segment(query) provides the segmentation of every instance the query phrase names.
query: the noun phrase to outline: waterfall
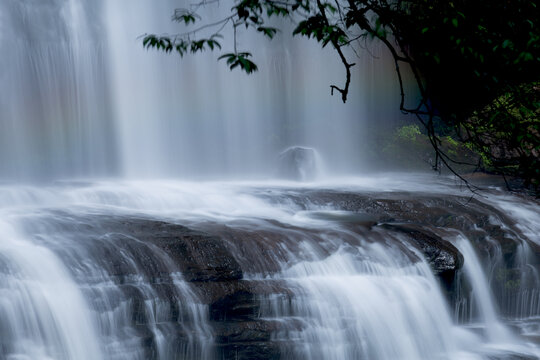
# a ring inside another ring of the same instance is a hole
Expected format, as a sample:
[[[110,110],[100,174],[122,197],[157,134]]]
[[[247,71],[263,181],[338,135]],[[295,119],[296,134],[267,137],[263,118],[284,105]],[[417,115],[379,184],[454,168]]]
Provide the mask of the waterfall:
[[[46,1],[37,3],[29,1],[7,0],[0,3],[0,14],[2,21],[0,72],[2,97],[0,101],[0,121],[2,128],[0,136],[0,169],[2,179],[36,179],[111,174],[115,166],[115,153],[114,128],[111,116],[106,72],[104,68],[104,41],[99,39],[99,29],[92,28],[83,14],[97,13],[98,9],[92,2],[60,1]]]
[[[41,212],[12,215],[18,211],[11,209],[9,221],[2,223],[1,278],[3,298],[0,306],[2,342],[2,358],[15,359],[136,359],[213,358],[212,336],[207,324],[208,308],[202,304],[168,255],[157,247],[131,236],[107,231],[104,222],[93,223],[89,214],[79,219],[77,213],[55,213]],[[26,229],[16,233],[15,226]]]
[[[335,57],[327,51],[321,52],[317,45],[282,35],[275,41],[266,43],[257,35],[240,33],[239,44],[244,50],[253,51],[255,60],[259,63],[260,71],[248,77],[238,72],[231,72],[223,63],[216,63],[216,56],[208,53],[183,59],[174,54],[170,56],[142,49],[140,37],[144,32],[165,33],[179,33],[187,30],[177,24],[168,22],[176,3],[169,1],[154,3],[142,0],[128,2],[114,1],[106,4],[115,109],[115,117],[118,123],[123,171],[130,177],[148,174],[184,176],[188,174],[215,176],[275,174],[280,153],[291,145],[304,145],[316,148],[342,167],[359,165],[359,161],[353,161],[346,155],[356,149],[360,152],[358,140],[362,135],[360,125],[366,116],[363,101],[342,105],[338,97],[329,97],[329,84],[343,80],[343,70]],[[217,19],[229,10],[224,4],[209,7],[202,15],[210,19]],[[221,44],[225,50],[233,48],[230,37]],[[359,97],[364,88],[354,88],[351,95]]]
[[[486,327],[487,336],[494,342],[504,342],[511,340],[511,333],[498,321],[497,311],[493,302],[493,297],[489,288],[489,284],[485,275],[483,272],[480,261],[469,242],[463,238],[459,238],[456,243],[457,246],[465,258],[465,264],[464,269],[471,282],[473,289],[472,300],[476,302],[476,306]]]
[[[490,188],[484,198],[472,199],[447,178],[423,175],[385,174],[360,177],[370,167],[367,124],[402,121],[397,111],[399,99],[391,63],[377,46],[354,57],[353,81],[347,105],[329,94],[329,85],[344,82],[344,70],[335,54],[308,41],[286,35],[292,24],[277,22],[284,30],[272,43],[246,32],[238,33],[241,50],[252,51],[261,71],[250,76],[230,70],[210,53],[184,58],[142,49],[141,34],[181,33],[186,28],[169,21],[175,7],[189,4],[172,0],[2,0],[0,8],[0,360],[19,360],[336,359],[475,359],[540,358],[540,251],[538,202]],[[209,2],[203,10],[205,18],[216,19],[231,10],[224,2]],[[231,47],[230,39],[223,41],[224,50]]]
[[[271,315],[279,319],[302,318],[304,329],[299,332],[293,330],[285,335],[297,342],[291,359],[354,359],[358,358],[375,359],[423,359],[455,356],[458,329],[453,327],[447,309],[436,282],[426,263],[409,264],[402,258],[402,254],[376,244],[372,244],[358,249],[342,247],[337,252],[323,260],[301,262],[285,270],[283,276],[298,293],[291,304],[273,304]]]
[[[261,70],[250,77],[238,71],[231,72],[224,63],[217,63],[217,54],[207,53],[183,59],[176,55],[143,50],[141,36],[146,33],[179,33],[187,29],[169,20],[178,2],[170,0],[155,2],[145,0],[127,1],[50,0],[38,3],[26,0],[6,0],[0,6],[3,33],[0,42],[2,54],[0,73],[2,92],[0,120],[3,129],[0,140],[0,179],[47,179],[121,176],[142,178],[256,177],[276,175],[281,152],[292,146],[313,147],[326,163],[330,164],[329,173],[350,173],[366,167],[369,162],[362,140],[364,121],[400,121],[402,114],[388,110],[397,107],[398,96],[370,100],[388,84],[394,84],[391,64],[373,59],[385,55],[379,47],[355,59],[354,76],[359,79],[351,89],[350,97],[355,100],[343,105],[338,96],[330,96],[329,85],[344,82],[344,70],[337,57],[328,49],[321,50],[318,44],[288,35],[291,25],[279,24],[285,28],[274,41],[268,41],[256,34],[239,33],[239,47],[252,52]],[[228,6],[208,5],[203,15],[211,20],[229,12]],[[224,51],[233,47],[229,40],[223,40]]]

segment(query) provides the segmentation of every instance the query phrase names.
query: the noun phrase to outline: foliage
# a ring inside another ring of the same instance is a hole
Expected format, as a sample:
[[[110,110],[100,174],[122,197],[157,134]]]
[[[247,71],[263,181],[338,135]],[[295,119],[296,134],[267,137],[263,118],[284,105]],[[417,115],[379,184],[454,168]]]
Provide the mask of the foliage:
[[[529,180],[532,186],[539,187],[540,169],[540,83],[532,83],[515,87],[512,91],[499,96],[485,107],[475,112],[461,123],[461,138],[475,150],[482,155],[484,166],[489,170],[498,171],[502,170],[503,173],[522,177]]]
[[[426,164],[432,166],[436,166],[433,148],[428,135],[416,124],[402,126],[395,129],[391,135],[386,134],[379,141],[382,146],[382,151],[374,156],[381,162],[390,165],[397,169],[419,171],[426,168]],[[463,143],[456,140],[450,136],[445,136],[440,138],[439,148],[445,153],[450,155],[457,163],[453,165],[454,170],[461,172],[470,172],[475,170],[475,166],[469,164],[477,164],[479,155]]]
[[[219,0],[204,0],[186,9],[177,9],[172,20],[188,25],[202,24],[188,32],[172,36],[145,35],[143,46],[169,52],[175,51],[181,55],[209,50],[221,50],[221,36],[225,27],[232,26],[234,36],[234,49],[218,57],[225,60],[231,69],[238,68],[248,73],[258,70],[249,52],[237,50],[236,35],[241,29],[256,31],[271,40],[279,30],[265,25],[271,17],[287,18],[297,25],[292,34],[308,37],[320,43],[322,47],[333,46],[345,68],[345,82],[343,86],[331,85],[332,94],[337,91],[345,103],[351,81],[351,69],[355,64],[345,55],[344,48],[365,49],[364,43],[369,39],[381,42],[390,52],[394,60],[400,88],[400,110],[415,115],[424,126],[436,156],[435,167],[442,163],[451,169],[457,161],[439,147],[450,133],[481,153],[485,161],[481,165],[499,173],[522,176],[530,185],[540,186],[538,113],[539,103],[540,28],[536,22],[540,17],[539,4],[530,0],[337,0],[236,0],[228,15],[213,23],[205,23],[198,13],[201,8]],[[421,96],[417,105],[411,108],[406,107],[403,77],[404,68],[412,73]],[[197,37],[209,32],[207,37]]]
[[[246,52],[242,52],[240,53],[228,53],[221,56],[217,59],[227,59],[227,63],[230,67],[231,70],[238,66],[240,66],[245,72],[249,74],[257,70],[257,66],[252,61],[247,58],[251,56],[251,54]]]
[[[418,125],[407,125],[397,129],[396,133],[396,137],[400,139],[412,141],[416,140],[417,135],[421,135],[420,129]]]

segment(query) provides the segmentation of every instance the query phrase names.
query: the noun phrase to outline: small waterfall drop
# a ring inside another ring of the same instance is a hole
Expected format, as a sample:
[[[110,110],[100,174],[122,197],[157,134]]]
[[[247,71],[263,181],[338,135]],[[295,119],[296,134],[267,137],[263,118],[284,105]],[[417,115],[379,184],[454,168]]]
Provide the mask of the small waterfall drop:
[[[0,325],[2,358],[13,359],[34,359],[38,360],[55,359],[73,359],[90,360],[102,357],[97,337],[97,332],[87,303],[81,291],[61,261],[47,248],[33,243],[3,220],[0,224],[2,236],[0,248],[0,291],[2,295],[0,302]]]
[[[107,228],[107,223],[90,214],[39,211],[35,213],[21,213],[2,224],[2,245],[0,249],[0,281],[3,298],[0,304],[1,357],[9,359],[56,359],[60,360],[91,359],[129,360],[136,359],[214,359],[212,337],[208,322],[208,307],[201,303],[169,255],[157,246],[143,241],[132,235],[117,233]],[[16,233],[14,226],[26,229]]]
[[[498,314],[492,299],[493,299],[486,276],[482,269],[480,260],[476,255],[468,240],[463,238],[458,238],[456,245],[463,255],[465,260],[464,270],[471,282],[473,290],[472,299],[475,303],[476,307],[480,313],[482,321],[485,325],[485,330],[489,339],[494,342],[504,342],[511,341],[512,337],[510,332],[504,327],[498,319]]]
[[[279,319],[302,319],[304,329],[296,334],[292,331],[286,335],[295,338],[297,343],[290,359],[397,359],[424,359],[446,357],[459,359],[456,343],[458,330],[453,328],[446,306],[427,264],[407,264],[398,252],[373,244],[358,249],[342,248],[324,260],[301,262],[285,270],[282,275],[297,292],[291,304],[274,304],[272,315]]]

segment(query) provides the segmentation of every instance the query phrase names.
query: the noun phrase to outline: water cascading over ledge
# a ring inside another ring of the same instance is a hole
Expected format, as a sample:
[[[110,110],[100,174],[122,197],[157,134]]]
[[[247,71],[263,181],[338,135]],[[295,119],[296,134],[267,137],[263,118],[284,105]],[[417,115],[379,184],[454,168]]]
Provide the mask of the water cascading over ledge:
[[[362,172],[369,161],[362,155],[363,121],[381,122],[390,118],[397,107],[392,76],[371,57],[357,59],[355,86],[348,106],[329,96],[328,85],[344,78],[339,62],[329,53],[321,53],[316,45],[283,37],[264,46],[259,38],[241,35],[240,45],[254,51],[262,71],[251,78],[229,71],[209,55],[182,60],[142,50],[139,34],[179,31],[167,21],[178,1],[5,0],[0,5],[0,126],[0,179],[8,181],[0,185],[0,360],[255,359],[539,359],[540,279],[539,204],[492,190],[486,198],[471,199],[442,178],[397,175],[296,184],[289,182],[246,182],[247,177],[269,178],[279,172],[280,154],[289,149],[309,149],[328,176]],[[200,182],[133,180],[164,177],[219,180]],[[307,180],[309,160],[287,172]],[[208,7],[209,17],[229,9],[225,7]],[[235,176],[244,182],[222,182]],[[14,184],[31,180],[35,185]]]
[[[494,296],[492,286],[514,285],[513,278],[495,279],[499,284],[488,283],[490,266],[513,274],[525,262],[529,268],[538,269],[540,246],[514,223],[528,224],[517,213],[500,214],[502,197],[496,196],[488,203],[476,200],[464,207],[468,199],[450,186],[411,185],[423,178],[412,178],[405,184],[380,177],[375,186],[360,177],[352,184],[294,187],[268,183],[236,185],[232,183],[144,182],[65,183],[41,188],[5,186],[1,188],[3,242],[0,250],[2,335],[1,350],[4,358],[76,359],[89,352],[96,359],[433,359],[477,359],[538,358],[539,350],[536,341],[538,310],[524,315],[517,306],[505,320],[498,311],[505,298]],[[489,243],[501,244],[501,257],[514,253],[516,261],[498,265],[495,258],[482,256],[484,249],[497,250]],[[530,247],[529,259],[524,259],[505,246],[505,238]],[[459,307],[453,312],[451,305],[470,302],[470,313],[458,320]],[[516,296],[539,285],[526,283],[509,289]],[[530,309],[536,304],[534,299],[523,306]]]

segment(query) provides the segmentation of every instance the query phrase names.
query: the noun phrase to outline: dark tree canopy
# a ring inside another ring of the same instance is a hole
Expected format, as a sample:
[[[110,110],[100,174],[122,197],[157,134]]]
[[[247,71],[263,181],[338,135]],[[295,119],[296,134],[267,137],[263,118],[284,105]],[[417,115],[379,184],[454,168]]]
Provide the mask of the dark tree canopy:
[[[524,179],[526,184],[538,189],[540,185],[540,45],[540,6],[536,1],[522,0],[336,0],[332,1],[312,0],[234,0],[229,15],[211,24],[200,16],[200,10],[220,0],[209,0],[195,3],[188,8],[175,10],[173,20],[193,27],[192,31],[176,35],[145,35],[143,42],[144,47],[178,53],[182,56],[207,50],[218,50],[223,52],[219,57],[232,69],[238,68],[249,74],[258,70],[250,52],[237,50],[236,37],[237,31],[255,31],[271,39],[279,29],[266,25],[271,17],[287,18],[297,26],[292,34],[310,37],[325,46],[332,46],[344,65],[345,75],[342,85],[331,85],[332,93],[338,93],[343,101],[347,101],[354,59],[347,56],[343,49],[351,47],[361,52],[363,42],[367,40],[380,41],[388,48],[395,62],[400,87],[401,111],[415,115],[425,127],[437,156],[436,167],[441,163],[452,170],[453,159],[440,149],[439,128],[443,127],[480,154],[480,167],[500,174],[518,176]],[[417,105],[411,108],[406,107],[403,79],[404,70],[412,73],[421,96]],[[233,49],[224,52],[220,43],[223,31],[228,25],[234,29]]]

